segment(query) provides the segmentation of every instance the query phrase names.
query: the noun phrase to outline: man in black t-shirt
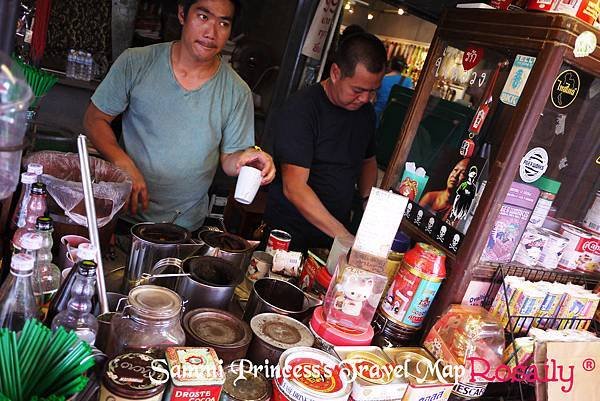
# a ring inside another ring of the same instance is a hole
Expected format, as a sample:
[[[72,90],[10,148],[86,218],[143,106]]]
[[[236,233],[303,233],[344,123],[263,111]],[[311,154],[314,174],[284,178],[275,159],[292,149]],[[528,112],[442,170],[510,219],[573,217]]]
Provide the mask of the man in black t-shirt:
[[[371,103],[385,73],[386,53],[384,46],[375,36],[367,33],[357,33],[344,40],[340,45],[327,80],[298,92],[289,99],[274,119],[272,126],[274,133],[274,159],[281,174],[277,176],[270,189],[265,216],[265,220],[270,229],[282,229],[292,235],[291,249],[303,251],[310,247],[330,247],[334,236],[347,235],[354,192],[357,185],[360,196],[366,201],[372,187],[376,185],[377,175],[377,166],[375,158],[375,138],[376,117]]]

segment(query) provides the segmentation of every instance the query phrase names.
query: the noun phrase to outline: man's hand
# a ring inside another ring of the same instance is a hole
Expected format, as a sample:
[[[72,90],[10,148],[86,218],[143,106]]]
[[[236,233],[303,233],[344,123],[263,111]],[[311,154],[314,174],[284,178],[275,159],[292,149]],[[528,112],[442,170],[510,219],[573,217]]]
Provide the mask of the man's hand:
[[[232,154],[221,154],[221,162],[224,172],[231,176],[237,176],[243,166],[250,166],[261,170],[262,176],[261,185],[266,185],[273,181],[276,173],[276,169],[272,157],[264,151],[255,148],[251,148],[244,151],[236,152]]]
[[[143,175],[131,160],[123,160],[121,161],[116,161],[115,165],[127,173],[132,181],[132,189],[129,201],[129,206],[131,214],[136,215],[138,208],[138,206],[141,202],[142,210],[146,210],[148,207],[148,200],[149,202],[147,187]]]

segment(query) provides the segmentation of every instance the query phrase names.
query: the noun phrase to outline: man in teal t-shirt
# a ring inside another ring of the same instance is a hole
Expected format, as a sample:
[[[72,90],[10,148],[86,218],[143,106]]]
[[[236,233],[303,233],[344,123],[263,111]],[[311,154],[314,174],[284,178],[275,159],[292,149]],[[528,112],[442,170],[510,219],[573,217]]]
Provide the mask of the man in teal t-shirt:
[[[129,204],[131,213],[126,219],[132,222],[154,221],[158,222],[171,220],[177,211],[181,213],[176,223],[193,231],[202,225],[208,209],[207,193],[215,174],[219,161],[226,175],[237,176],[242,165],[250,165],[262,169],[263,185],[271,182],[275,175],[275,168],[269,155],[254,147],[254,117],[251,90],[228,64],[224,63],[219,56],[229,37],[234,14],[239,10],[239,0],[181,0],[177,14],[183,27],[180,41],[129,49],[118,58],[94,94],[85,116],[85,125],[90,140],[104,157],[128,173],[134,183]],[[118,143],[109,123],[120,113],[123,117],[122,145]]]

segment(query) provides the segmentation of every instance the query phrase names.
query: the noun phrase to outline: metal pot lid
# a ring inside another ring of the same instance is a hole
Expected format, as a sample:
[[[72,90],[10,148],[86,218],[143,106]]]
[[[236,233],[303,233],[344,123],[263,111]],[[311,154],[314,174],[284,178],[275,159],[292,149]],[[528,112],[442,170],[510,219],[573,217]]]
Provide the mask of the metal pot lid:
[[[253,332],[256,336],[269,345],[279,349],[287,349],[302,346],[311,347],[314,342],[314,337],[308,328],[298,321],[290,317],[281,315],[274,313],[263,313],[252,318],[250,325]]]
[[[145,241],[157,244],[181,244],[189,242],[191,235],[189,231],[182,227],[175,224],[167,223],[141,223],[132,227],[131,231],[133,235]]]
[[[243,238],[233,234],[217,231],[207,230],[199,233],[199,239],[210,247],[219,249],[226,252],[241,253],[249,251],[251,248],[250,244]]]
[[[173,291],[163,287],[152,285],[142,285],[130,290],[128,297],[128,302],[132,309],[134,309],[136,314],[146,318],[158,320],[169,319],[178,315],[181,309],[182,301],[179,295]]]
[[[223,391],[230,399],[242,401],[261,401],[270,399],[272,390],[270,382],[266,379],[264,375],[257,371],[256,373],[245,370],[240,370],[243,366],[239,360],[233,362],[224,368],[226,377],[223,387]]]
[[[188,258],[184,261],[183,266],[184,271],[190,274],[192,279],[211,286],[224,287],[234,286],[239,284],[241,273],[231,262],[217,257],[207,256],[196,256]]]
[[[251,340],[251,333],[249,325],[228,312],[210,308],[199,308],[189,312],[184,316],[183,325],[185,330],[198,341],[207,344],[208,346],[229,347],[242,347],[248,344]]]

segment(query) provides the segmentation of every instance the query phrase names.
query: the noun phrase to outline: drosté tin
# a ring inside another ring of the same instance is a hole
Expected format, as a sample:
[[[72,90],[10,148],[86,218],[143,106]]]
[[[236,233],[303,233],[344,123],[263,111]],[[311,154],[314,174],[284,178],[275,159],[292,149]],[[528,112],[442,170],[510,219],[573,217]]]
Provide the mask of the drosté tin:
[[[247,370],[247,364],[239,360],[232,362],[224,368],[225,374],[225,382],[222,389],[220,401],[270,401],[272,394],[272,385],[261,372]]]
[[[339,359],[323,351],[307,347],[297,347],[286,351],[282,354],[279,361],[280,375],[277,379],[277,384],[284,395],[294,401],[347,401],[353,387],[348,377],[341,369],[341,363]]]
[[[369,346],[362,347],[335,347],[335,351],[342,361],[343,365],[350,370],[355,378],[353,382],[352,399],[358,401],[395,400],[401,399],[409,384],[402,375],[397,375],[394,371],[394,366],[379,347]]]
[[[225,374],[218,357],[212,348],[174,347],[168,347],[165,354],[171,377],[171,381],[168,392],[164,401],[215,401],[219,400],[222,387],[225,381]]]
[[[165,388],[164,383],[168,382],[168,377],[165,373],[157,371],[152,368],[154,358],[150,355],[138,353],[127,353],[116,357],[108,362],[105,373],[102,378],[102,384],[100,390],[99,401],[126,401],[130,400],[161,401]]]

